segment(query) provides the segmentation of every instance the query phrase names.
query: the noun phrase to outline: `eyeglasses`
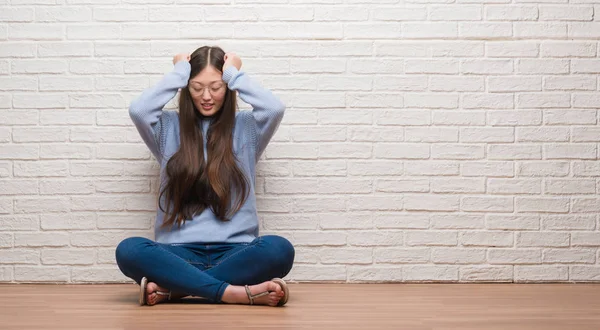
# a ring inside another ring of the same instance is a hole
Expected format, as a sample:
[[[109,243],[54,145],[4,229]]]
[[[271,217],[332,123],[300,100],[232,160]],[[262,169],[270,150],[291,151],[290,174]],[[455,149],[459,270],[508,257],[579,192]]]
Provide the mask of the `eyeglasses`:
[[[191,85],[190,91],[192,94],[203,95],[205,90],[208,89],[210,94],[213,96],[217,95],[223,91],[225,86],[225,84],[218,82],[205,87],[201,85],[197,84]]]

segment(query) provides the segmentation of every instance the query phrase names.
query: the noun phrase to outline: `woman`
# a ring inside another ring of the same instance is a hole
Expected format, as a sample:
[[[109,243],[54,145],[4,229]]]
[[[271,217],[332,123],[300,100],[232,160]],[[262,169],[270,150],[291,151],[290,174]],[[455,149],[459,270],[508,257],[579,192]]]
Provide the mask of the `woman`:
[[[126,238],[116,248],[117,264],[123,273],[140,284],[140,304],[150,305],[187,296],[199,296],[214,302],[256,304],[282,307],[287,302],[289,294],[286,284],[282,279],[292,268],[295,252],[289,241],[279,236],[259,236],[255,191],[255,165],[281,122],[285,107],[277,97],[251,80],[241,69],[241,60],[236,54],[228,53],[217,47],[201,47],[190,55],[178,54],[173,58],[174,69],[131,103],[129,113],[142,138],[161,165],[161,181],[155,230],[155,241],[139,237]],[[175,96],[180,88],[179,111],[163,111],[163,107]],[[236,92],[254,110],[236,112]]]

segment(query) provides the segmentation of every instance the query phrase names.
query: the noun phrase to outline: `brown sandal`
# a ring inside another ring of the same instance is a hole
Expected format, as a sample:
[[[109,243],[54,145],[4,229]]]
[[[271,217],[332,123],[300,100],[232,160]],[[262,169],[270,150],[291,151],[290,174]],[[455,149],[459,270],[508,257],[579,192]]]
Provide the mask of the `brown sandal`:
[[[286,304],[289,298],[289,290],[284,280],[279,278],[274,278],[270,281],[272,281],[278,284],[284,292],[284,296],[280,299],[277,305],[278,306],[282,306]],[[245,289],[250,302],[250,306],[254,304],[254,299],[267,295],[271,293],[271,291],[266,291],[253,295],[251,293],[248,285],[245,285]]]
[[[145,276],[141,280],[140,284],[139,303],[142,306],[147,304],[146,297],[147,297],[147,293],[146,288],[148,280]],[[153,292],[159,295],[168,296],[168,300],[171,300],[171,291],[167,292],[157,291]]]

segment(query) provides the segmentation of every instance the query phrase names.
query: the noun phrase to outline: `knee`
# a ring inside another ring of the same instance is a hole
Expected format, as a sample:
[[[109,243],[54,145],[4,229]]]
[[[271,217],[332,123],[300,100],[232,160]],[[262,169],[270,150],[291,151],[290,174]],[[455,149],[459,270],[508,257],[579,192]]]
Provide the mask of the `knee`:
[[[270,235],[266,236],[263,236],[262,239],[268,246],[269,250],[272,254],[273,262],[280,265],[282,267],[287,269],[287,271],[291,270],[295,256],[295,250],[293,246],[290,241],[283,237],[274,235]]]
[[[117,264],[121,266],[132,262],[137,259],[137,255],[140,253],[140,249],[147,243],[152,243],[152,241],[146,238],[140,237],[129,237],[120,242],[117,247],[115,253]]]

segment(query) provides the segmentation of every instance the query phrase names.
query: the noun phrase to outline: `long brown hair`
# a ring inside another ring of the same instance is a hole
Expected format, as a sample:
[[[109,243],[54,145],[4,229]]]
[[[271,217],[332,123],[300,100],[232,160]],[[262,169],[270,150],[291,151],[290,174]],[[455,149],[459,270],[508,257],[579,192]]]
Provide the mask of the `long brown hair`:
[[[176,222],[179,228],[185,221],[209,207],[220,220],[226,221],[244,205],[249,189],[248,179],[237,165],[233,149],[233,133],[236,111],[236,92],[227,88],[222,107],[213,117],[207,132],[207,149],[208,159],[204,159],[204,149],[202,129],[202,121],[206,119],[195,106],[189,90],[187,86],[181,89],[179,103],[180,149],[167,161],[166,172],[169,180],[159,195],[159,207],[165,212],[165,219],[161,227],[173,226]],[[221,48],[204,46],[191,53],[190,63],[191,65],[190,80],[209,65],[221,72],[223,66],[225,53]],[[160,204],[164,194],[166,210]]]

